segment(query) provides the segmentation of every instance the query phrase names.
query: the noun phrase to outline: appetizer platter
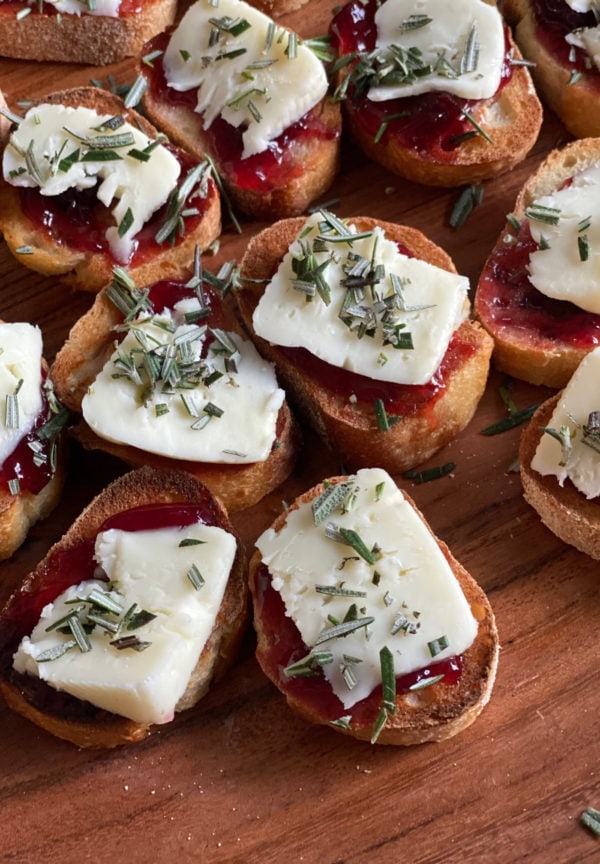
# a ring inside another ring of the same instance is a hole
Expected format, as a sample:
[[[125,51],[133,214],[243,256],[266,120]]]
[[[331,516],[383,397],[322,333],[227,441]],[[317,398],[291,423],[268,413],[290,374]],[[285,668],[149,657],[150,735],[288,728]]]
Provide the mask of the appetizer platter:
[[[495,367],[493,358],[483,396],[447,439],[429,450],[425,441],[413,442],[416,453],[427,453],[411,468],[393,476],[486,614],[486,682],[475,702],[472,725],[457,723],[458,735],[403,736],[370,744],[371,727],[353,737],[334,730],[318,709],[293,713],[278,686],[277,660],[265,634],[270,624],[258,615],[260,651],[251,621],[242,629],[237,605],[233,641],[241,643],[200,701],[185,706],[172,721],[115,741],[108,730],[108,749],[88,748],[85,735],[62,740],[17,713],[0,697],[2,861],[115,860],[201,862],[388,862],[578,862],[598,860],[600,789],[598,778],[600,698],[596,692],[599,616],[597,543],[571,545],[562,510],[550,531],[539,518],[552,505],[529,485],[528,504],[519,475],[519,458],[531,460],[531,439],[519,450],[521,431],[538,406],[555,397],[558,390],[510,377]],[[487,174],[471,173],[447,188],[416,184],[370,159],[343,122],[339,155],[327,148],[328,183],[316,182],[311,196],[337,229],[341,219],[365,225],[406,226],[397,243],[411,245],[420,231],[444,268],[468,279],[471,302],[485,264],[512,224],[506,221],[522,188],[551,152],[572,140],[564,125],[546,106],[537,140],[531,130],[539,109],[529,102],[531,142],[518,156]],[[149,487],[144,502],[155,502],[159,480],[129,448],[90,445],[90,431],[78,429],[69,449],[62,497],[52,513],[33,524],[20,548],[0,564],[0,609],[72,525],[100,524],[93,507],[113,515],[115,496],[137,484]],[[66,403],[78,411],[88,384],[84,373],[69,390],[77,353],[92,357],[94,315],[106,315],[107,299],[26,267],[2,239],[0,247],[0,320],[39,326],[47,363],[57,362]],[[324,478],[336,478],[332,488],[346,484],[351,471],[383,468],[385,434],[374,437],[371,465],[348,466],[335,446],[326,446],[319,430],[302,421],[302,444],[290,432],[290,449],[280,457],[281,482],[236,505],[235,479],[227,490],[229,521],[249,560],[266,546],[271,525],[295,524],[297,502],[320,495]],[[0,58],[0,88],[12,109],[53,92],[100,86],[103,91],[123,91],[138,75],[135,57],[105,66]],[[223,231],[202,257],[203,268],[214,273],[233,260],[238,266],[281,215],[300,215],[279,209],[290,190],[261,210],[254,197],[238,196],[242,210],[223,208]],[[325,36],[338,9],[326,0],[311,0],[275,19],[305,39]],[[596,501],[588,502],[582,536],[597,530]],[[260,559],[254,558],[250,588],[260,593]],[[85,340],[63,347],[76,322]],[[123,478],[132,466],[138,472],[130,487]],[[190,477],[185,483],[204,501]],[[165,107],[154,104],[153,122]],[[190,4],[179,3],[178,21]],[[267,266],[256,254],[251,266]],[[237,550],[236,581],[242,565]]]

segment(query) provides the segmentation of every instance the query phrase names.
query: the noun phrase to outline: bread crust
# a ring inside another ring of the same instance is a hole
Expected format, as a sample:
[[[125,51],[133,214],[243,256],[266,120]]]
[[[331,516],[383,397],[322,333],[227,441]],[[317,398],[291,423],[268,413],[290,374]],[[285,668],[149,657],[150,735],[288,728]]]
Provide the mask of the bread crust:
[[[353,136],[369,158],[396,174],[410,180],[426,185],[448,187],[477,183],[507,171],[523,160],[537,139],[542,124],[542,110],[527,67],[515,65],[512,69],[510,79],[493,98],[477,101],[473,118],[488,138],[480,134],[460,144],[442,161],[429,149],[404,146],[392,133],[384,133],[378,142],[361,121],[361,102],[349,98],[344,101],[344,114]],[[514,60],[522,59],[518,48],[508,33],[507,35]],[[349,67],[340,73],[340,80],[351,71]]]
[[[137,54],[146,41],[172,24],[177,8],[177,0],[142,0],[141,9],[128,15],[115,17],[67,14],[56,15],[39,12],[34,6],[28,15],[20,20],[6,13],[0,13],[0,56],[20,59],[87,64],[101,66],[111,64]]]
[[[96,435],[83,420],[73,431],[74,437],[88,450],[100,449],[121,459],[133,468],[148,464],[158,469],[180,468],[192,474],[220,497],[229,511],[245,509],[256,503],[285,480],[292,470],[299,452],[301,439],[299,427],[285,401],[279,413],[277,428],[277,439],[267,460],[249,464],[224,464],[200,462],[181,462],[144,451],[134,447],[105,440]],[[115,328],[124,319],[103,290],[97,295],[91,309],[75,323],[65,344],[57,354],[51,371],[58,397],[71,410],[80,414],[82,400],[87,390],[114,350]],[[229,312],[230,330],[240,330],[234,317]]]
[[[553,412],[561,396],[560,392],[543,403],[537,410],[521,434],[519,451],[520,473],[525,500],[536,510],[544,524],[561,540],[595,559],[600,561],[600,505],[597,499],[588,500],[568,479],[562,487],[555,476],[542,476],[530,466],[545,427],[549,425]]]
[[[595,67],[588,72],[583,71],[578,79],[571,83],[572,67],[567,67],[548,51],[538,37],[535,14],[529,0],[504,0],[503,12],[508,21],[515,25],[515,37],[524,55],[532,64],[531,73],[536,86],[546,103],[558,116],[574,137],[600,137],[600,74]]]
[[[487,308],[485,282],[492,270],[494,260],[505,247],[504,237],[514,232],[513,226],[507,222],[484,266],[475,297],[474,306],[475,315],[494,339],[493,361],[497,368],[514,377],[536,384],[551,387],[565,387],[583,358],[594,345],[587,348],[567,338],[549,337],[537,330],[528,330],[501,319],[493,319]],[[526,209],[538,198],[550,194],[565,184],[569,179],[600,161],[600,142],[596,139],[580,139],[550,153],[524,185],[516,200],[513,213],[518,220],[523,220]]]
[[[398,745],[409,745],[446,740],[466,728],[475,720],[489,700],[495,679],[499,650],[499,640],[493,612],[485,593],[470,575],[454,558],[445,544],[435,536],[427,522],[410,497],[403,492],[405,498],[415,510],[438,544],[459,583],[479,626],[475,642],[464,652],[461,678],[457,684],[445,684],[441,681],[417,691],[398,692],[396,698],[396,713],[389,716],[377,740],[377,744]],[[328,717],[295,693],[293,685],[284,689],[279,679],[278,671],[269,660],[270,641],[262,618],[259,597],[258,575],[262,564],[260,553],[256,550],[250,560],[249,575],[250,590],[254,601],[254,624],[257,634],[257,659],[265,673],[285,696],[289,706],[309,722],[319,724],[330,724]],[[284,527],[289,512],[319,496],[328,485],[348,481],[348,476],[339,476],[327,480],[299,496],[287,510],[279,515],[271,527],[277,532]],[[373,716],[367,719],[351,720],[350,727],[332,726],[335,730],[360,740],[370,741],[379,704]]]
[[[323,195],[332,183],[339,168],[341,128],[341,112],[339,106],[326,97],[311,111],[323,130],[323,136],[292,140],[282,158],[286,169],[286,177],[267,182],[259,191],[238,183],[233,172],[212,145],[210,137],[203,128],[201,115],[185,106],[164,100],[151,83],[159,72],[141,63],[138,71],[149,83],[143,97],[144,107],[150,119],[176,143],[200,160],[208,153],[213,162],[233,205],[254,218],[271,220],[299,214],[305,211],[311,202]]]
[[[252,316],[264,287],[303,225],[303,217],[281,221],[259,233],[250,242],[241,263],[242,288],[235,291],[241,318],[262,354],[275,363],[279,377],[299,411],[344,463],[353,469],[372,465],[375,452],[377,464],[393,474],[407,470],[423,462],[452,440],[471,420],[485,387],[493,342],[478,324],[468,321],[461,325],[457,335],[473,350],[447,377],[443,394],[427,407],[401,419],[384,432],[377,429],[372,402],[357,401],[352,403],[320,381],[316,381],[303,369],[290,362],[282,350],[252,333]],[[417,230],[365,217],[351,219],[359,230],[370,230],[379,224],[387,237],[406,246],[415,256],[452,272],[456,272],[449,256]]]
[[[27,576],[9,599],[0,614],[0,691],[11,708],[51,733],[80,747],[108,748],[141,740],[149,734],[153,727],[98,709],[93,717],[73,718],[53,708],[36,705],[27,692],[27,676],[12,673],[13,627],[11,620],[24,597],[42,591],[48,582],[47,562],[60,552],[77,546],[83,541],[94,538],[102,525],[108,518],[126,510],[147,504],[174,503],[201,504],[206,501],[206,490],[198,480],[187,473],[174,471],[156,471],[148,466],[122,476],[108,486],[83,510],[63,537],[51,548],[41,563]],[[179,711],[191,707],[205,694],[213,681],[219,680],[234,660],[246,621],[247,605],[246,564],[244,551],[231,525],[224,507],[218,498],[211,496],[211,505],[217,516],[219,525],[236,536],[237,552],[223,599],[212,633],[203,650],[186,691],[175,710]]]
[[[0,175],[0,229],[11,253],[24,265],[47,276],[59,276],[63,282],[79,290],[95,292],[110,281],[115,262],[109,254],[70,248],[68,244],[56,242],[39,231],[21,209],[19,189],[9,184]],[[208,189],[205,214],[193,231],[189,231],[173,246],[166,243],[137,263],[133,261],[127,270],[132,278],[140,284],[181,276],[189,269],[196,246],[205,251],[218,236],[221,228],[219,194],[211,178]],[[158,132],[146,119],[131,109],[125,109],[122,100],[113,94],[95,87],[81,87],[53,93],[36,102],[64,105],[70,107],[87,107],[100,113],[119,114],[151,138],[157,138]],[[26,255],[16,251],[24,247],[30,250]]]

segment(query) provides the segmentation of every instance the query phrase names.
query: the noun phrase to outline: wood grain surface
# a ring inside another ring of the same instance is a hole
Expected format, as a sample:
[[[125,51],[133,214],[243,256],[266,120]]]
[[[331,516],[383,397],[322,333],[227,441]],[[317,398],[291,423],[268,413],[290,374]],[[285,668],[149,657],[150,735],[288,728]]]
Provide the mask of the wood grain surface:
[[[233,672],[197,706],[138,745],[109,752],[83,752],[44,733],[0,705],[0,861],[15,864],[50,862],[239,862],[331,864],[399,861],[425,864],[600,861],[600,842],[578,823],[586,806],[600,807],[600,695],[597,691],[600,626],[599,565],[550,535],[522,498],[519,476],[514,470],[519,429],[488,438],[480,430],[506,414],[499,392],[500,376],[492,371],[484,399],[467,431],[430,463],[456,462],[452,475],[420,486],[401,479],[436,531],[487,592],[495,610],[502,646],[497,682],[489,706],[469,729],[446,743],[404,749],[368,746],[296,718],[256,665],[250,631]],[[474,283],[524,180],[551,148],[567,138],[558,121],[548,112],[539,141],[524,165],[485,185],[484,201],[460,231],[449,228],[448,217],[459,191],[439,191],[404,182],[366,161],[345,136],[342,172],[330,192],[340,216],[371,215],[420,228],[452,255],[458,269]],[[40,324],[50,360],[91,299],[28,272],[0,246],[0,318]],[[63,502],[50,518],[35,527],[23,548],[0,568],[0,601],[58,538],[86,502],[125,467],[111,459],[74,450]],[[105,69],[0,60],[0,84],[10,102],[93,79],[133,81],[132,62]],[[326,475],[339,473],[338,460],[309,435],[296,472],[285,486],[234,520],[248,546],[288,500]],[[327,0],[313,0],[283,21],[307,36],[325,33],[333,5]],[[245,221],[241,237],[226,228],[214,264],[240,256],[249,238],[263,226]],[[511,394],[519,408],[544,399],[549,392],[514,381]]]

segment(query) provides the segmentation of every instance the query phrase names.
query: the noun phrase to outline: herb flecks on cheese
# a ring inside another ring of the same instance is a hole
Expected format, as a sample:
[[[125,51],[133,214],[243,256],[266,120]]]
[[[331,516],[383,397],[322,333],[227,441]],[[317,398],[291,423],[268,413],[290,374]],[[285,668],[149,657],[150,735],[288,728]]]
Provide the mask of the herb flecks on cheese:
[[[391,652],[396,676],[428,667],[434,657],[439,660],[464,652],[474,640],[478,626],[456,578],[431,533],[387,473],[379,469],[363,469],[343,485],[343,492],[326,490],[314,504],[306,503],[288,513],[284,527],[278,532],[268,529],[256,542],[270,574],[273,588],[280,593],[288,616],[293,619],[309,652],[298,669],[288,668],[288,674],[309,674],[319,666],[346,710],[370,694],[382,680],[380,651],[385,647]],[[335,531],[327,530],[333,522]]]
[[[42,195],[53,196],[60,195],[71,189],[82,190],[94,188],[99,201],[112,211],[114,222],[105,232],[114,259],[127,264],[135,250],[136,236],[147,221],[167,200],[176,187],[181,167],[174,155],[160,142],[149,138],[121,117],[98,113],[85,107],[75,108],[49,104],[31,107],[10,137],[3,156],[3,173],[6,181],[14,186],[37,187]]]
[[[360,61],[351,74],[351,80],[358,95],[366,94],[371,101],[383,101],[417,95],[432,91],[444,91],[467,99],[488,99],[495,94],[500,83],[505,47],[502,19],[496,7],[477,0],[416,0],[388,0],[380,5],[375,15],[377,33],[375,50],[360,56]]]
[[[302,347],[329,364],[379,380],[405,384],[423,384],[430,380],[440,365],[453,334],[468,315],[468,279],[399,252],[397,244],[386,238],[381,228],[363,232],[322,210],[310,217],[282,261],[277,272],[263,293],[253,317],[253,326],[258,335],[274,344],[290,347]]]
[[[53,687],[111,712],[144,723],[168,723],[185,690],[196,663],[214,627],[236,551],[235,537],[220,528],[199,523],[187,527],[134,532],[111,529],[97,535],[94,555],[109,582],[93,580],[71,587],[45,608],[30,637],[24,638],[14,658],[15,670],[37,676]],[[191,583],[189,571],[202,573],[202,588]]]
[[[543,476],[555,476],[562,487],[568,478],[587,499],[597,498],[600,494],[600,348],[596,348],[584,358],[567,386],[560,394],[558,403],[536,450],[531,467]]]
[[[163,58],[164,69],[169,86],[178,91],[198,89],[196,112],[202,115],[204,128],[208,128],[219,115],[233,127],[243,127],[243,158],[262,152],[280,135],[323,99],[327,91],[327,80],[323,65],[311,50],[300,42],[294,33],[276,25],[269,17],[241,0],[220,0],[216,4],[207,0],[198,0],[187,12],[172,36]]]
[[[538,243],[538,249],[531,254],[528,264],[529,279],[536,289],[550,298],[571,302],[588,312],[600,314],[600,164],[595,164],[575,175],[567,185],[532,202],[525,212],[533,239]]]
[[[114,294],[128,308],[126,297],[130,298],[129,317],[120,328],[126,334],[83,398],[82,413],[87,423],[100,437],[173,459],[217,463],[249,463],[267,460],[275,440],[278,415],[285,395],[278,386],[272,365],[260,357],[252,344],[240,335],[214,328],[203,322],[202,302],[193,289],[187,298],[158,314],[149,306],[146,293],[135,290],[129,295],[122,289]]]

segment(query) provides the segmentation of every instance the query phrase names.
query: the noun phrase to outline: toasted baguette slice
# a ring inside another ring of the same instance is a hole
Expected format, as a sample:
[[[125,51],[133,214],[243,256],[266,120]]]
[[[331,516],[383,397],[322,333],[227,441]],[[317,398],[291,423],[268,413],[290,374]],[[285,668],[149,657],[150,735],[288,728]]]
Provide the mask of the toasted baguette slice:
[[[60,541],[54,545],[33,572],[27,575],[0,612],[0,689],[10,707],[46,730],[81,747],[104,748],[139,741],[148,735],[152,727],[96,708],[69,695],[59,693],[33,676],[16,673],[12,667],[12,656],[21,638],[29,633],[38,619],[41,608],[68,587],[69,582],[54,569],[62,554],[91,541],[108,518],[132,508],[160,504],[197,504],[207,509],[217,525],[234,534],[222,503],[194,478],[183,472],[159,472],[146,467],[120,477],[99,494],[78,517]],[[232,663],[245,625],[247,608],[244,553],[238,541],[237,552],[213,630],[202,652],[187,688],[176,709],[183,710],[195,704],[205,695],[213,680],[218,680]]]
[[[386,113],[386,103],[377,103],[376,115],[366,96],[354,97],[350,88],[343,104],[347,127],[367,156],[397,175],[425,185],[449,187],[480,182],[507,171],[523,160],[537,139],[542,121],[542,110],[526,66],[512,65],[510,78],[492,98],[470,102],[457,99],[457,104],[468,105],[474,124],[466,124],[464,134],[468,137],[457,145],[441,143],[445,130],[440,130],[440,142],[426,130],[433,128],[433,115],[429,124],[422,120],[415,132],[415,144],[407,144],[400,137],[405,124],[411,123],[402,116],[407,111],[411,113],[421,97],[390,100]],[[510,54],[514,61],[522,59],[507,30]],[[339,72],[339,83],[353,68],[351,63]],[[339,18],[335,18],[330,32],[337,41],[336,29],[340,27]],[[436,114],[447,110],[447,105],[437,105],[431,109]],[[365,5],[357,3],[359,11]],[[493,0],[482,0],[493,4]]]
[[[232,464],[180,461],[150,453],[129,445],[116,443],[101,438],[82,420],[72,433],[87,450],[101,449],[119,458],[134,468],[147,464],[161,469],[178,468],[188,471],[211,489],[224,503],[228,510],[240,510],[253,505],[284,481],[291,471],[298,455],[300,443],[300,430],[285,401],[280,409],[277,426],[277,439],[268,458],[263,462]],[[109,298],[105,289],[97,295],[91,309],[75,323],[65,344],[56,356],[52,371],[57,393],[66,406],[76,413],[81,413],[82,399],[93,381],[113,352],[117,326],[122,324],[123,316]],[[233,331],[239,330],[239,325],[224,303],[229,329]]]
[[[301,214],[330,187],[339,168],[341,129],[341,110],[326,96],[293,126],[301,130],[298,135],[285,132],[272,144],[275,156],[268,150],[241,160],[241,147],[233,144],[240,132],[224,122],[222,131],[213,133],[213,128],[218,129],[219,117],[207,131],[203,127],[203,115],[196,112],[195,89],[189,91],[190,101],[182,101],[180,93],[168,92],[161,57],[150,64],[140,63],[138,71],[149,83],[142,100],[148,117],[175,142],[199,159],[207,155],[211,158],[233,205],[254,218],[271,220]],[[143,51],[145,55],[153,47],[164,49],[168,44],[168,36],[162,35]],[[268,14],[262,4],[255,4]],[[312,134],[302,131],[304,125]],[[199,33],[198,44],[202,44],[202,39]]]
[[[537,512],[546,526],[560,539],[595,559],[600,559],[600,506],[597,499],[588,500],[568,479],[562,487],[555,477],[542,475],[532,469],[531,463],[544,430],[548,425],[561,394],[559,393],[542,403],[521,435],[519,451],[520,473],[525,499]]]
[[[19,188],[11,185],[0,176],[0,227],[10,251],[24,265],[45,275],[57,275],[67,284],[80,290],[96,292],[110,280],[113,269],[117,263],[108,250],[99,252],[75,247],[52,237],[22,211]],[[218,191],[211,178],[207,181],[202,218],[192,223],[193,227],[173,244],[168,242],[148,248],[146,254],[134,257],[127,267],[133,278],[141,284],[180,275],[188,270],[196,247],[205,250],[220,234],[220,204]],[[86,107],[100,114],[122,115],[130,123],[137,126],[152,140],[160,133],[137,112],[125,108],[121,99],[107,91],[93,87],[82,87],[51,94],[38,102],[75,107]],[[187,172],[183,169],[180,179],[180,184]],[[27,248],[27,254],[17,251]]]
[[[10,123],[4,114],[0,113],[0,147],[4,147],[10,128]],[[6,109],[6,101],[3,93],[0,90],[0,112]]]
[[[478,324],[466,320],[454,336],[465,350],[446,378],[442,395],[431,399],[400,419],[385,432],[378,428],[372,401],[349,401],[303,367],[289,360],[283,349],[254,336],[261,354],[275,363],[278,374],[294,404],[334,452],[338,453],[344,464],[354,468],[372,465],[375,452],[378,464],[393,474],[407,470],[423,462],[452,440],[470,421],[485,387],[493,343]],[[304,224],[304,218],[279,221],[252,238],[241,263],[241,288],[235,292],[241,316],[248,330],[252,332],[252,316],[264,288]],[[350,221],[360,230],[371,230],[379,224],[388,238],[402,244],[415,256],[452,272],[456,272],[449,256],[416,229],[358,216]]]
[[[68,62],[102,66],[117,62],[137,53],[146,40],[164,29],[173,22],[177,7],[177,0],[144,0],[134,11],[125,12],[116,17],[85,14],[81,15],[40,11],[37,5],[19,4],[23,9],[28,8],[29,12],[25,17],[18,19],[14,6],[5,12],[0,5],[0,56],[40,61]]]
[[[537,248],[526,229],[521,228],[515,241],[513,224],[507,222],[483,269],[476,292],[474,307],[476,316],[493,338],[495,344],[493,357],[496,367],[514,377],[549,387],[564,387],[582,359],[596,345],[600,317],[565,301],[548,299],[529,283],[525,269],[529,259],[529,252]],[[583,139],[569,144],[564,149],[552,151],[526,183],[517,198],[513,212],[517,220],[522,220],[526,209],[537,199],[560,188],[578,173],[600,161],[600,142],[596,139]]]
[[[570,62],[568,58],[569,46],[564,47],[566,58],[560,58],[552,48],[552,40],[561,38],[559,34],[537,23],[533,4],[528,0],[503,0],[503,13],[508,21],[515,26],[515,38],[527,60],[532,62],[531,73],[537,88],[544,101],[558,116],[574,137],[596,137],[600,135],[600,74],[596,66],[586,69],[584,64]],[[577,15],[564,4],[563,17],[570,15],[574,20],[574,28],[580,26],[595,26],[589,22],[581,25],[576,19],[586,20],[586,15]]]
[[[380,744],[410,745],[450,738],[471,724],[489,701],[495,678],[499,649],[498,635],[492,610],[485,594],[476,582],[454,558],[444,543],[434,537],[459,584],[478,626],[475,639],[462,655],[462,673],[457,682],[449,683],[439,680],[421,689],[404,689],[399,684],[395,700],[395,713],[388,713],[387,720],[376,740]],[[377,716],[382,704],[381,692],[376,690],[345,712],[326,680],[309,678],[316,683],[307,690],[303,685],[307,678],[287,677],[283,671],[288,665],[309,653],[293,620],[287,614],[279,593],[273,589],[270,574],[258,550],[250,560],[250,588],[254,604],[254,623],[258,639],[257,658],[265,673],[285,696],[290,707],[311,723],[332,725],[336,730],[361,740],[372,740]],[[290,514],[300,506],[314,501],[330,485],[348,481],[349,477],[334,477],[301,495],[270,527],[277,533],[283,528]],[[408,495],[402,493],[433,536],[431,529]],[[339,725],[337,711],[346,716],[347,722]],[[323,573],[323,581],[328,584],[331,573]],[[376,614],[367,604],[365,615]],[[324,642],[320,647],[327,649],[328,643]]]

